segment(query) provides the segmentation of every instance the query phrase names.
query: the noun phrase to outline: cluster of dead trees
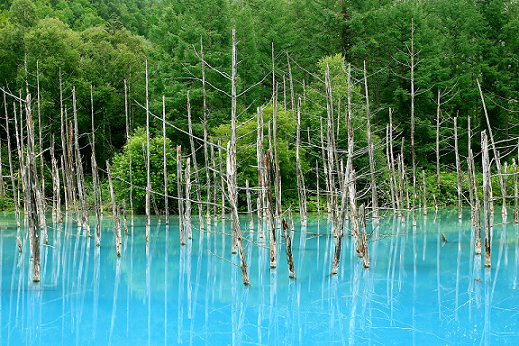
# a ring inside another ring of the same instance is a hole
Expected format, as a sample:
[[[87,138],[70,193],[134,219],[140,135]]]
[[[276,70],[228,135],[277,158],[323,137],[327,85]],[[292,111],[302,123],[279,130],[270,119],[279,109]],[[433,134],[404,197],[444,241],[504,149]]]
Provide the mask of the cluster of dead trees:
[[[162,116],[154,115],[149,108],[148,86],[146,90],[146,143],[142,143],[143,156],[133,159],[146,161],[147,179],[146,186],[135,186],[131,178],[132,167],[130,162],[130,181],[126,182],[130,189],[129,211],[133,213],[132,189],[144,189],[146,193],[146,240],[148,242],[152,204],[159,220],[162,213],[169,223],[170,201],[177,200],[180,245],[193,237],[192,207],[197,206],[199,231],[209,231],[211,223],[211,210],[215,218],[217,208],[221,208],[222,217],[230,216],[231,222],[231,253],[238,253],[244,285],[249,283],[246,247],[250,243],[240,221],[239,192],[245,193],[249,232],[255,229],[253,215],[257,214],[257,237],[264,239],[270,249],[270,268],[277,267],[277,250],[280,236],[284,237],[290,278],[295,276],[290,234],[295,230],[291,206],[283,210],[283,193],[278,148],[278,85],[273,46],[272,48],[272,122],[263,122],[263,107],[258,107],[255,118],[257,186],[238,186],[238,176],[244,168],[236,159],[239,151],[237,94],[237,44],[233,30],[233,44],[231,74],[223,74],[229,79],[231,104],[230,135],[226,144],[210,140],[206,108],[203,115],[204,134],[202,139],[193,134],[190,100],[187,92],[187,107],[189,146],[190,153],[183,155],[180,144],[176,149],[176,197],[169,194],[166,148],[166,126],[185,131],[166,121],[166,109],[164,99]],[[342,111],[334,100],[331,74],[327,66],[323,82],[326,116],[319,118],[320,126],[317,147],[321,157],[316,158],[315,176],[304,173],[301,162],[302,138],[301,120],[303,95],[296,97],[291,71],[291,59],[287,57],[289,88],[284,91],[284,109],[289,100],[297,124],[294,139],[298,205],[301,227],[306,227],[308,219],[308,204],[312,196],[321,215],[321,197],[331,225],[330,232],[336,240],[331,273],[336,274],[340,265],[341,246],[344,235],[352,236],[357,254],[363,258],[364,267],[369,268],[369,235],[385,214],[413,212],[413,226],[417,226],[417,212],[426,214],[429,207],[425,174],[422,169],[422,183],[418,178],[414,137],[414,84],[411,82],[411,143],[412,171],[411,176],[406,172],[407,164],[404,160],[404,138],[399,138],[402,146],[397,155],[394,150],[395,130],[390,109],[384,144],[376,144],[373,139],[367,69],[365,63],[361,71],[362,78],[353,79],[352,66],[343,65],[347,81],[346,105]],[[60,77],[61,155],[57,158],[52,135],[50,148],[43,148],[39,90],[35,103],[28,91],[25,99],[2,88],[5,113],[5,128],[10,175],[17,225],[20,230],[22,210],[28,230],[33,261],[33,281],[40,281],[39,260],[40,236],[48,243],[46,211],[51,209],[53,225],[62,223],[62,210],[73,210],[80,236],[91,237],[90,227],[94,223],[96,244],[101,245],[100,216],[103,204],[100,180],[100,171],[108,178],[117,255],[121,256],[122,232],[128,233],[126,199],[119,203],[114,192],[113,175],[108,160],[105,169],[98,167],[95,155],[95,128],[94,103],[91,97],[92,127],[90,134],[92,183],[89,189],[85,180],[83,156],[78,138],[81,134],[78,125],[75,89],[72,89],[72,121],[64,104]],[[489,131],[481,133],[483,180],[482,186],[478,186],[475,157],[470,146],[471,130],[468,126],[469,150],[467,157],[469,197],[465,196],[462,182],[464,178],[458,145],[457,119],[454,118],[454,149],[456,164],[459,218],[462,217],[463,199],[471,205],[476,253],[481,253],[480,205],[484,205],[483,224],[485,244],[485,265],[490,266],[490,236],[493,205],[491,162],[495,165],[501,190],[503,214],[507,214],[508,168],[500,163],[500,151],[494,140],[481,88],[481,97]],[[164,140],[164,191],[152,188],[150,174],[150,119],[161,122]],[[358,93],[358,84],[363,86],[363,113],[367,142],[365,147],[359,147],[355,140],[353,93]],[[45,196],[45,165],[43,153],[48,151],[51,159],[52,196]],[[356,190],[359,176],[353,160],[366,152],[369,164],[360,174],[365,182],[361,191]],[[336,142],[342,116],[347,124],[347,151],[340,150]],[[515,208],[513,221],[518,222],[518,178],[514,159],[513,170]],[[205,63],[201,41],[200,52],[204,96],[210,84],[205,79],[205,68],[212,68]],[[385,146],[385,166],[376,163],[375,145]],[[438,92],[438,108],[437,165],[439,168],[440,116],[441,96]],[[128,100],[125,86],[126,133],[129,140]],[[197,146],[203,147],[204,164],[197,163]],[[159,211],[154,201],[164,197],[164,212]],[[0,170],[0,193],[5,197],[4,176]],[[14,115],[8,115],[8,99],[13,101]],[[316,190],[308,189],[308,180],[314,177]],[[414,70],[414,53],[411,49],[409,67]],[[13,157],[19,161],[19,170],[15,173]],[[89,215],[93,210],[96,218],[95,223],[90,222]],[[479,200],[478,188],[483,190],[483,202]],[[39,134],[33,129],[37,118]],[[434,194],[434,210],[439,210]],[[10,140],[14,128],[15,141]],[[380,176],[388,177],[383,183]],[[316,143],[309,138],[307,144]],[[285,76],[281,85],[286,85]]]

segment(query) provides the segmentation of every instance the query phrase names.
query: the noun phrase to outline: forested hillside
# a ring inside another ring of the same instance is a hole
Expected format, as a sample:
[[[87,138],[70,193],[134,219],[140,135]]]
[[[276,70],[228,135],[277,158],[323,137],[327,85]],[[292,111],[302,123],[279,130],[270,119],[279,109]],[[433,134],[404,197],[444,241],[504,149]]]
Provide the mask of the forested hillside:
[[[204,118],[210,140],[227,142],[231,112],[231,73],[232,29],[236,30],[238,66],[236,79],[238,119],[244,135],[254,129],[248,120],[255,116],[257,107],[265,107],[265,120],[272,116],[272,100],[276,99],[280,114],[286,118],[277,133],[285,135],[279,149],[286,158],[281,164],[284,188],[290,201],[296,197],[294,166],[295,111],[298,97],[302,99],[302,135],[307,144],[302,160],[306,172],[316,165],[323,167],[318,129],[327,112],[325,79],[330,78],[331,107],[338,122],[336,132],[338,150],[347,151],[347,112],[352,113],[358,149],[355,164],[360,172],[367,172],[366,131],[366,113],[370,118],[376,147],[377,165],[384,165],[384,144],[391,113],[395,148],[401,144],[407,165],[412,163],[411,139],[414,135],[417,167],[436,173],[436,135],[439,127],[442,170],[454,167],[453,120],[457,116],[461,153],[467,156],[469,141],[467,129],[469,120],[474,134],[472,148],[479,150],[479,132],[487,127],[477,82],[481,83],[495,140],[502,144],[504,160],[511,162],[514,149],[506,150],[518,139],[519,61],[519,4],[514,1],[494,0],[374,1],[196,0],[76,0],[7,0],[0,3],[0,87],[4,90],[3,115],[11,121],[20,111],[19,99],[32,95],[37,131],[42,133],[41,147],[47,168],[44,174],[50,176],[50,149],[52,140],[61,153],[61,118],[72,119],[72,89],[76,94],[80,141],[85,161],[89,166],[91,133],[95,134],[97,160],[121,162],[130,149],[122,151],[127,139],[127,109],[129,134],[146,125],[146,64],[148,71],[149,110],[162,118],[164,100],[165,120],[181,130],[168,127],[166,134],[172,146],[182,144],[186,153],[189,148],[187,95],[189,91],[193,135],[204,139]],[[7,134],[4,126],[0,131],[2,143],[2,165],[7,166]],[[150,129],[153,138],[162,136],[162,122],[152,118]],[[238,179],[257,179],[255,172],[244,169]],[[200,150],[197,155],[203,163],[204,151]],[[346,108],[351,91],[351,110]],[[243,150],[241,159],[244,163],[248,157]],[[92,132],[92,113],[95,124]]]

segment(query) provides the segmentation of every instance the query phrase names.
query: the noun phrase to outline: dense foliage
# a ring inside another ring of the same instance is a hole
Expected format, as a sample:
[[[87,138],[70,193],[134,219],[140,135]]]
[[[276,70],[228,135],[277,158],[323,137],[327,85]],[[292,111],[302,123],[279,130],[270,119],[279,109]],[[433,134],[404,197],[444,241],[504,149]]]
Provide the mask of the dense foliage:
[[[496,140],[514,144],[519,134],[517,113],[519,94],[519,4],[502,0],[419,1],[369,0],[315,1],[141,0],[75,0],[7,0],[0,3],[0,85],[14,95],[38,94],[44,140],[42,149],[50,147],[51,134],[55,135],[56,151],[60,151],[61,83],[65,120],[72,118],[72,86],[77,92],[79,125],[85,158],[90,158],[91,119],[93,111],[98,162],[113,158],[117,168],[128,154],[126,112],[131,132],[145,124],[145,66],[148,62],[150,109],[154,114],[162,114],[162,94],[166,101],[166,120],[184,131],[168,128],[167,137],[170,148],[180,143],[187,154],[187,92],[190,92],[194,136],[203,137],[203,119],[207,114],[210,137],[225,142],[230,117],[231,29],[235,28],[238,45],[238,68],[237,85],[240,134],[254,130],[256,107],[264,107],[265,120],[271,119],[273,92],[278,100],[281,131],[285,134],[278,142],[280,153],[292,159],[282,159],[283,183],[289,200],[295,198],[295,170],[289,163],[294,157],[295,105],[297,98],[302,97],[302,129],[311,129],[304,143],[303,167],[311,175],[316,164],[322,166],[319,145],[320,118],[326,119],[324,74],[330,70],[335,115],[338,122],[337,145],[343,154],[347,149],[346,110],[348,84],[346,70],[351,63],[352,119],[357,149],[366,146],[366,114],[363,66],[367,68],[369,96],[378,169],[385,164],[383,148],[386,126],[392,109],[396,152],[403,139],[405,160],[410,163],[411,57],[416,65],[413,71],[416,95],[416,146],[419,167],[435,172],[437,97],[441,93],[441,169],[451,170],[455,159],[451,142],[453,117],[457,116],[460,133],[460,153],[467,155],[468,139],[466,130],[469,118],[475,135],[471,144],[478,155],[478,132],[487,128],[476,80],[481,82]],[[355,167],[362,173],[368,169],[366,150],[356,151]],[[255,136],[243,137],[242,163],[248,162]],[[240,182],[256,179],[251,162],[241,173]],[[151,131],[156,139],[161,133],[161,121],[152,118]],[[5,109],[8,114],[20,111],[9,97]],[[507,151],[503,154],[509,163],[515,153]],[[290,90],[289,67],[295,85]],[[5,128],[0,130],[2,141],[6,141]],[[203,152],[198,150],[199,162],[203,162]],[[203,68],[207,84],[201,83]],[[143,134],[136,131],[133,140]]]

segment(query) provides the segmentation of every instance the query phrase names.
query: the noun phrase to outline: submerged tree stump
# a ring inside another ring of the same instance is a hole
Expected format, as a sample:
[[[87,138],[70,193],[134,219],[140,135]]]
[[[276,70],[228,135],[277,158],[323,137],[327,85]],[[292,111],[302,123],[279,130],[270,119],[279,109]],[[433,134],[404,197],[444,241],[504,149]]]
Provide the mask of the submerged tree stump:
[[[286,251],[286,255],[289,272],[289,277],[291,278],[295,278],[295,270],[292,252],[291,238],[290,234],[289,227],[285,219],[283,217],[282,224],[284,232],[285,242]]]

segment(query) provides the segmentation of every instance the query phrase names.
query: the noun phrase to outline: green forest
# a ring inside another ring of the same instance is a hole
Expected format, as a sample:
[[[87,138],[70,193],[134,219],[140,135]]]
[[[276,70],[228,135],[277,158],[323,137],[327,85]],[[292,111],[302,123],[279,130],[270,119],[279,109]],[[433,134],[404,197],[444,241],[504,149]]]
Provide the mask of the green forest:
[[[191,152],[190,140],[194,139],[196,167],[192,169],[203,183],[208,177],[218,190],[219,178],[204,167],[204,158],[225,167],[225,148],[231,132],[232,88],[236,87],[238,186],[257,186],[256,147],[256,115],[261,111],[264,122],[278,120],[272,129],[283,192],[283,205],[298,208],[296,153],[296,131],[302,142],[300,158],[309,200],[317,201],[316,191],[326,189],[325,171],[326,121],[332,113],[332,136],[338,154],[336,166],[339,172],[341,157],[346,165],[349,128],[354,132],[353,164],[358,176],[359,199],[369,201],[370,172],[367,143],[373,142],[380,200],[390,203],[391,197],[386,168],[388,135],[390,131],[395,155],[402,154],[408,174],[415,159],[421,187],[421,179],[443,204],[456,201],[456,156],[453,136],[457,133],[462,172],[466,172],[468,152],[472,148],[477,166],[481,165],[480,131],[490,131],[501,155],[501,164],[513,165],[519,136],[519,2],[498,0],[361,1],[219,0],[73,0],[3,0],[0,4],[0,87],[3,91],[1,141],[1,207],[11,209],[15,202],[9,171],[9,147],[16,158],[14,131],[24,123],[22,102],[31,94],[38,157],[46,196],[52,196],[52,150],[58,158],[64,154],[63,122],[71,127],[76,114],[79,140],[88,189],[92,189],[91,160],[93,147],[98,166],[112,165],[118,200],[129,199],[131,178],[135,186],[146,187],[144,147],[149,129],[152,184],[155,191],[163,191],[167,183],[170,196],[177,196],[177,145],[181,145],[182,170]],[[134,211],[144,212],[143,189],[134,188]],[[236,34],[237,66],[232,85],[233,28]],[[106,201],[109,195],[105,170],[100,173]],[[163,181],[164,157],[167,157],[168,182]],[[439,157],[442,183],[437,185],[437,157]],[[211,143],[222,143],[210,150],[204,144],[205,135]],[[266,149],[271,129],[271,124],[264,127]],[[158,209],[164,209],[163,197],[154,197]],[[14,175],[20,168],[20,160],[14,159]],[[299,107],[301,120],[299,132],[296,116]],[[245,196],[239,195],[240,206],[246,206]],[[489,114],[486,120],[481,93]],[[225,198],[215,194],[217,205]],[[147,108],[152,115],[147,125]]]

